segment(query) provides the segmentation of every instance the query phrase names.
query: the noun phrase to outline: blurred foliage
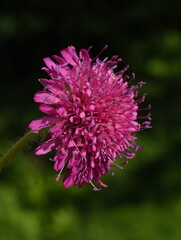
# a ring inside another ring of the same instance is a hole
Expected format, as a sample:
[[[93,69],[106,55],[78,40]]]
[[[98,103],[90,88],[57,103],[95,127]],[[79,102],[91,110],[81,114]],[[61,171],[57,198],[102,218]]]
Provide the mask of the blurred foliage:
[[[56,174],[52,168],[52,164],[49,160],[49,156],[35,156],[33,152],[38,142],[28,147],[25,152],[13,159],[11,165],[2,171],[0,177],[0,240],[29,240],[84,239],[93,240],[97,239],[152,240],[181,240],[181,181],[180,174],[181,166],[179,149],[181,132],[180,118],[181,114],[180,110],[181,36],[180,1],[159,0],[117,1],[85,1],[81,0],[73,1],[37,1],[7,0],[0,2],[0,34],[1,74],[0,153],[5,152],[12,143],[11,141],[22,135],[31,120],[42,116],[32,98],[34,93],[42,88],[37,78],[45,76],[40,70],[43,65],[42,58],[55,54],[69,45],[74,45],[78,48],[87,48],[92,45],[91,55],[96,56],[106,43],[110,46],[102,55],[102,59],[106,56],[118,55],[123,58],[120,68],[129,63],[131,67],[128,73],[135,72],[137,81],[146,81],[147,85],[140,91],[148,93],[147,102],[152,104],[153,129],[138,134],[138,143],[146,148],[138,153],[137,157],[131,160],[124,170],[115,169],[115,177],[108,174],[102,178],[110,187],[99,192],[94,192],[91,186],[86,185],[81,188],[64,189],[59,182],[55,181]]]

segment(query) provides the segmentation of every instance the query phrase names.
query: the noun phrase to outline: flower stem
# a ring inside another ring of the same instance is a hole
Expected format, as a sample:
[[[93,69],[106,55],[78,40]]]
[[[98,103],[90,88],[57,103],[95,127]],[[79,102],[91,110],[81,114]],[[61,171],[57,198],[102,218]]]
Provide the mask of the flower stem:
[[[25,135],[18,140],[0,159],[0,170],[6,167],[9,163],[11,158],[12,158],[20,151],[24,149],[29,143],[34,141],[35,140],[40,137],[45,137],[45,133],[47,135],[48,132],[47,129],[44,129],[38,132],[39,133],[34,133],[30,131],[26,133],[25,134]]]

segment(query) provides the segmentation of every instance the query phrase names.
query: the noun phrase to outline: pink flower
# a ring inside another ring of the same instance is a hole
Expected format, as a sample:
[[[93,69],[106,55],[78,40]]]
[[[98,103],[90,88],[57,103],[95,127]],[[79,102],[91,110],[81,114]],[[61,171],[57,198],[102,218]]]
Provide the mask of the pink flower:
[[[94,190],[100,190],[94,186],[92,181],[105,187],[108,187],[100,180],[102,175],[112,170],[112,166],[122,167],[115,163],[116,158],[133,158],[139,147],[135,142],[135,134],[139,131],[150,127],[150,115],[148,114],[144,117],[139,117],[148,119],[139,124],[137,120],[138,116],[139,104],[144,101],[146,94],[136,100],[137,90],[143,85],[142,81],[138,85],[129,87],[128,82],[129,76],[123,76],[128,67],[127,67],[118,72],[114,72],[117,63],[121,61],[116,55],[109,59],[100,60],[98,56],[92,60],[89,55],[89,50],[81,49],[78,56],[73,45],[67,48],[61,51],[62,58],[53,54],[54,62],[50,57],[43,58],[47,67],[41,68],[48,73],[50,79],[40,79],[40,82],[45,86],[43,90],[36,93],[33,101],[41,103],[39,109],[48,115],[39,119],[33,121],[28,125],[32,131],[37,132],[43,128],[49,128],[49,140],[41,144],[35,151],[36,155],[40,155],[45,154],[55,149],[56,153],[53,159],[54,163],[54,169],[59,172],[57,178],[58,182],[62,171],[66,167],[67,170],[63,182],[64,187],[68,188],[76,184],[79,188],[85,183],[90,183],[94,188]]]

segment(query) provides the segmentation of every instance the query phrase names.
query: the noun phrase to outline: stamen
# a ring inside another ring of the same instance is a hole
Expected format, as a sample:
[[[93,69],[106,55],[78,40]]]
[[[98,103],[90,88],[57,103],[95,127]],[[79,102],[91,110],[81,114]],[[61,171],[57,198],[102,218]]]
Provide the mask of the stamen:
[[[129,85],[135,78],[135,73],[132,73],[132,77],[131,78],[128,82]]]
[[[104,45],[106,46],[101,50],[97,56],[92,59],[92,61],[93,61],[98,58],[103,51],[108,48],[108,45]]]
[[[109,69],[113,70],[118,67],[116,66],[118,65],[115,65],[113,66]]]
[[[74,141],[72,140],[73,143],[75,147],[79,152],[86,162],[88,161],[86,157],[85,156],[84,157],[82,153],[76,145]]]
[[[61,176],[61,174],[65,166],[65,164],[60,171],[56,178],[57,183],[58,182]]]
[[[115,164],[113,161],[112,164],[122,170],[124,168],[120,166],[121,165]]]
[[[66,62],[60,66],[62,67],[63,68],[68,65],[68,62]]]
[[[89,181],[89,183],[93,186],[93,190],[96,191],[100,191],[101,189],[102,188],[98,188],[91,182],[93,181]]]
[[[70,158],[71,155],[69,155],[66,160],[65,163],[59,172],[59,173],[56,178],[57,183],[58,182],[61,176],[61,174],[67,162]],[[54,161],[52,158],[51,161]]]
[[[107,61],[108,59],[108,57],[106,57],[106,58],[102,60],[102,63]]]
[[[60,80],[62,78],[60,77],[54,78],[52,77],[53,80]]]
[[[115,174],[113,170],[112,169],[110,170],[113,177]]]
[[[139,84],[138,87],[141,88],[142,86],[143,85],[147,83],[145,82],[141,81],[137,84]]]
[[[146,119],[151,120],[151,116],[150,118],[151,114],[150,113],[145,116],[138,116],[139,119]]]
[[[122,164],[123,166],[128,164],[130,162],[127,160]]]
[[[120,166],[121,165],[115,164],[115,163],[105,152],[102,148],[101,150],[102,152],[104,157],[106,157],[110,160],[112,164],[122,170],[124,168]]]
[[[126,67],[118,72],[116,73],[122,75],[123,75],[125,71],[126,72],[129,68],[129,65],[126,66]]]
[[[130,78],[128,75],[125,75],[123,79],[125,81],[128,79],[130,79],[128,82],[128,84],[133,80],[131,79]],[[118,80],[121,80],[122,79],[122,75],[121,78]],[[125,89],[126,91],[126,88]]]
[[[147,94],[146,92],[145,94],[143,94],[141,98],[140,98],[135,101],[138,105],[139,104],[145,101],[145,96],[146,98]],[[136,92],[137,92],[137,91],[136,90]]]
[[[93,46],[90,46],[88,49],[88,53],[92,48]]]
[[[142,108],[143,109],[138,109],[138,111],[145,110],[151,110],[151,105],[149,103],[148,107]]]

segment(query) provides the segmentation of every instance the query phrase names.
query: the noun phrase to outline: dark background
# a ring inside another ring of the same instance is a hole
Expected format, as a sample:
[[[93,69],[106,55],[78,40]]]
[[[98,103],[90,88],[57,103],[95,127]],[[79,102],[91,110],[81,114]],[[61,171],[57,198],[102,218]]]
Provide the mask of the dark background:
[[[118,55],[123,59],[119,69],[128,64],[130,65],[129,73],[135,72],[136,76],[135,83],[139,81],[146,81],[147,85],[140,91],[149,93],[146,102],[152,104],[152,129],[139,133],[137,142],[146,148],[137,154],[122,171],[115,169],[115,177],[108,174],[103,179],[110,187],[99,192],[94,192],[90,185],[84,185],[80,190],[76,187],[69,189],[64,189],[60,182],[55,182],[56,174],[53,169],[47,155],[39,157],[34,155],[33,150],[39,143],[37,142],[30,146],[22,153],[12,160],[11,165],[0,173],[0,240],[33,240],[80,239],[95,240],[99,239],[130,240],[181,240],[181,177],[180,140],[181,128],[180,119],[181,33],[181,8],[180,1],[157,0],[121,1],[86,0],[66,1],[44,1],[40,0],[22,1],[5,0],[0,2],[0,47],[1,61],[0,65],[1,89],[0,98],[1,102],[0,115],[0,150],[3,154],[12,143],[24,134],[30,121],[44,115],[38,111],[38,105],[33,102],[33,94],[42,88],[37,79],[46,76],[40,69],[43,65],[42,58],[56,54],[62,49],[72,44],[78,49],[93,46],[90,56],[95,57],[107,43],[109,48],[101,55],[102,59],[107,56]]]

